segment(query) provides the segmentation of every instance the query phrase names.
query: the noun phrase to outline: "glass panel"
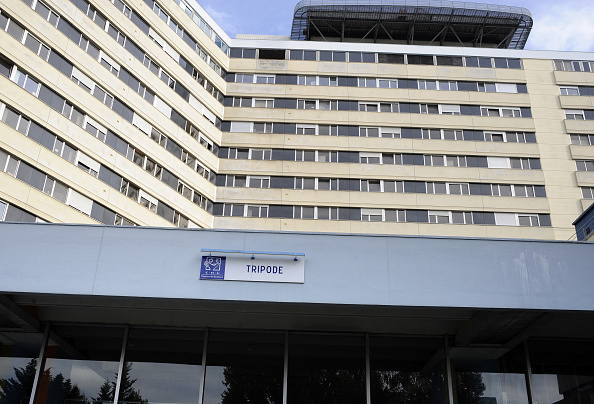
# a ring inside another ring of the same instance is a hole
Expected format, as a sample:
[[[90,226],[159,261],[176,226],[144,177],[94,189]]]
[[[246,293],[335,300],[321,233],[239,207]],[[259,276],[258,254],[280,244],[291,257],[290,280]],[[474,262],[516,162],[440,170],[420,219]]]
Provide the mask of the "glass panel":
[[[129,388],[121,392],[120,401],[136,403],[196,403],[198,399],[201,370],[204,330],[144,329],[131,329],[128,345],[125,370],[124,381],[129,383]]]
[[[442,351],[443,340],[437,339],[406,338],[390,336],[370,336],[371,402],[375,404],[439,404],[444,402],[446,388],[442,368],[444,364],[443,359],[434,364],[431,360],[437,352]]]
[[[115,387],[124,331],[123,327],[77,325],[53,325],[48,345],[44,372],[40,381],[39,391],[36,403],[58,403],[67,402],[71,404],[103,403],[113,401]]]
[[[206,364],[207,363],[204,394],[204,404],[240,404],[251,403],[282,404],[284,349],[284,332],[211,331],[209,335]]]
[[[42,334],[26,333],[19,333],[3,332],[0,347],[0,399],[2,403],[28,403],[30,397],[37,365],[37,359],[39,355],[42,339]]]
[[[555,403],[562,404],[583,404],[592,403],[592,385],[594,381],[594,346],[591,341],[530,341],[528,345],[533,378],[533,387],[534,401],[540,404],[551,404]]]
[[[526,386],[524,353],[521,346],[505,353],[499,353],[490,348],[451,348],[451,355],[454,365],[454,372],[453,379],[456,384],[456,398],[457,404],[487,403],[504,403],[527,404],[528,400]]]
[[[365,344],[363,335],[352,335],[344,334],[340,335],[324,334],[294,333],[289,336],[288,404],[316,403],[323,404],[362,404],[366,403],[365,380]]]

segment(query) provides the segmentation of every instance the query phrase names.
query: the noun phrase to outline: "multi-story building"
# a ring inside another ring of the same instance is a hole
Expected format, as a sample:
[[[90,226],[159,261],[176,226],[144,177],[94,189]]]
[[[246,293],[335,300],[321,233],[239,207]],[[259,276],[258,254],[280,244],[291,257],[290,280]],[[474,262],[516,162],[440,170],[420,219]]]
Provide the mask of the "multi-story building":
[[[580,215],[594,197],[594,54],[522,50],[533,22],[525,9],[464,3],[393,1],[299,2],[290,37],[227,36],[199,6],[180,0],[0,0],[0,404],[592,404],[594,387],[594,310],[591,242],[566,242],[574,232],[572,221],[578,216],[578,240],[589,237],[592,208]]]
[[[533,23],[527,10],[500,6],[468,5],[461,10],[453,3],[431,3],[434,8],[383,4],[382,14],[372,6],[298,3],[291,38],[247,36],[231,40],[199,6],[180,1],[113,2],[31,0],[2,2],[0,22],[2,149],[0,168],[2,219],[8,220],[270,230],[567,239],[574,233],[571,223],[593,199],[594,147],[593,54],[521,50]]]

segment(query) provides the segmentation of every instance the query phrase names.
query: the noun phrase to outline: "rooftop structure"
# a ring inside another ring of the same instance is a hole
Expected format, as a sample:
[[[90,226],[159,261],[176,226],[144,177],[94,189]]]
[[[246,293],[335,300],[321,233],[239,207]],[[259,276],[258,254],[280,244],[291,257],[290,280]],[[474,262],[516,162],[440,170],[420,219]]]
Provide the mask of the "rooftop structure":
[[[352,0],[301,0],[295,8],[291,37],[294,40],[314,40],[352,42],[374,42],[434,45],[465,46],[523,49],[533,24],[530,12],[525,8],[465,2],[402,0],[370,0],[366,1]]]

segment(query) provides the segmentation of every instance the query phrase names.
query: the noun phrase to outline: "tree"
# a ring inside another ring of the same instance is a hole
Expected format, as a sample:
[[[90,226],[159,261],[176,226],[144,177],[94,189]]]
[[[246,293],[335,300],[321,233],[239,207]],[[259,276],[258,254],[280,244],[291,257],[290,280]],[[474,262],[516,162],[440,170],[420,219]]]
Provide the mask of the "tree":
[[[24,400],[30,396],[34,381],[37,364],[37,359],[31,359],[24,368],[13,368],[15,376],[8,379],[0,380],[0,404],[21,404]]]

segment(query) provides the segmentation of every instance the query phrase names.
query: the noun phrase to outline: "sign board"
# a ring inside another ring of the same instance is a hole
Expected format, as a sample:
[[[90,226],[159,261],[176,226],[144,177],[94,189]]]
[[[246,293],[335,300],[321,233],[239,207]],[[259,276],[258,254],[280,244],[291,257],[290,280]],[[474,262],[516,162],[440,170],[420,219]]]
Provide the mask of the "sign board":
[[[300,256],[297,262],[293,257],[284,256],[280,257],[276,256],[257,256],[253,259],[245,256],[202,256],[200,275],[200,280],[225,280],[267,282],[296,283],[304,283],[304,258]]]

